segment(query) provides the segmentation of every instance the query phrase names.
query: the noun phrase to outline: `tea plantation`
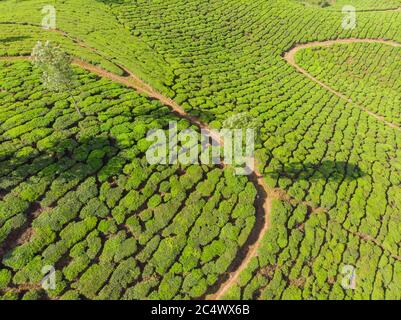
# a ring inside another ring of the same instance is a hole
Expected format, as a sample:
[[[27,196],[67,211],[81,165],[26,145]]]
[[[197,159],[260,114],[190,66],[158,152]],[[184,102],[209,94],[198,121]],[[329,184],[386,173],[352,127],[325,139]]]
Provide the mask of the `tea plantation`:
[[[42,266],[53,265],[57,268],[57,288],[46,293],[53,298],[128,299],[159,298],[164,299],[201,297],[233,261],[239,248],[244,244],[255,222],[255,210],[252,205],[256,194],[253,184],[244,177],[235,176],[233,170],[209,166],[149,165],[144,154],[149,144],[145,137],[148,129],[167,128],[169,121],[178,121],[181,129],[189,128],[190,124],[178,118],[156,100],[151,101],[131,90],[78,69],[76,75],[81,109],[85,116],[82,120],[70,105],[71,101],[63,94],[50,94],[42,90],[37,72],[33,71],[29,62],[2,62],[1,67],[1,135],[1,170],[0,235],[2,263],[0,287],[4,293],[4,298],[43,298],[43,290],[34,286],[27,291],[20,285],[40,282]],[[8,236],[19,229],[18,239]]]
[[[71,55],[117,76],[135,75],[159,94],[148,97],[122,85],[75,67],[73,92],[84,116],[77,114],[67,93],[52,93],[42,88],[39,71],[28,61],[0,60],[0,292],[2,299],[283,299],[401,299],[401,124],[400,120],[401,30],[401,1],[229,0],[71,0],[67,1],[29,0],[0,0],[0,57],[28,56],[38,40],[52,40]],[[157,128],[167,130],[169,121],[177,121],[181,129],[196,128],[199,121],[212,128],[222,128],[224,121],[234,115],[246,112],[263,124],[256,145],[257,176],[236,176],[229,166],[203,165],[150,165],[146,160],[146,131]],[[44,5],[53,5],[57,12],[57,30],[44,30],[41,26]],[[55,266],[57,288],[45,291],[41,286],[42,266]],[[356,26],[352,29],[343,28],[343,5],[356,7]],[[354,288],[345,286],[350,266],[354,272]],[[182,113],[174,112],[160,99],[178,104]],[[288,54],[299,47],[292,61]],[[261,199],[261,185],[266,195]]]
[[[366,106],[371,111],[381,116],[383,116],[389,121],[398,125],[401,125],[400,114],[401,89],[400,68],[401,47],[393,47],[389,45],[370,43],[355,43],[357,44],[336,45],[325,48],[318,48],[306,49],[299,52],[297,58],[297,63],[316,77],[340,92],[344,93],[356,103]],[[365,63],[368,59],[369,63]]]

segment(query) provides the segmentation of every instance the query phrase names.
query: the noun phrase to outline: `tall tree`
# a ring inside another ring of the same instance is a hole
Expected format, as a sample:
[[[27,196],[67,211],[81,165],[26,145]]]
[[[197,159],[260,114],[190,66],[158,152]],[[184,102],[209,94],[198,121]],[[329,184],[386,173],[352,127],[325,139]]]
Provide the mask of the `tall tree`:
[[[232,116],[227,119],[223,122],[222,128],[233,129],[255,129],[258,135],[260,130],[263,125],[261,121],[257,118],[246,112],[242,112],[244,113],[239,113]]]
[[[60,46],[49,41],[43,43],[39,41],[34,48],[32,52],[32,57],[34,65],[42,71],[42,80],[44,87],[51,91],[62,92],[68,92],[71,99],[73,100],[76,111],[82,116],[77,102],[72,93],[73,83],[73,71],[71,66],[72,58],[60,48]]]

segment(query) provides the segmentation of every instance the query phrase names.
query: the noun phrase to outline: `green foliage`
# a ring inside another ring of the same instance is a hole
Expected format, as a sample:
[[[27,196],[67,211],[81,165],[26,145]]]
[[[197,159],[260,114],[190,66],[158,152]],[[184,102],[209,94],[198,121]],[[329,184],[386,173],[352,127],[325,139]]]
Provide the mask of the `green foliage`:
[[[13,115],[0,129],[8,132],[8,138],[30,135],[21,145],[5,144],[6,160],[13,152],[17,152],[17,161],[5,160],[6,178],[0,180],[8,190],[0,202],[0,238],[3,242],[13,231],[25,226],[29,219],[30,235],[5,253],[2,262],[7,269],[2,270],[2,288],[29,283],[39,283],[42,277],[41,268],[45,265],[56,265],[58,284],[56,290],[49,291],[49,296],[62,299],[95,298],[106,299],[158,297],[165,299],[182,297],[181,285],[184,275],[202,267],[206,268],[198,282],[187,289],[186,296],[196,298],[204,294],[226,270],[238,249],[235,238],[240,232],[245,240],[250,232],[254,220],[245,227],[243,218],[254,217],[255,211],[244,203],[253,203],[256,193],[252,184],[246,185],[247,179],[234,176],[232,170],[225,175],[225,169],[210,166],[149,166],[143,153],[138,152],[136,142],[128,145],[118,143],[113,139],[131,128],[135,131],[135,139],[142,139],[148,126],[165,129],[172,117],[165,111],[154,116],[146,113],[147,108],[152,112],[163,107],[127,89],[104,80],[95,79],[88,73],[74,69],[74,75],[89,94],[85,99],[85,110],[97,110],[96,102],[103,104],[98,116],[89,112],[85,118],[72,117],[65,95],[36,90],[32,103],[49,98],[48,109],[42,103],[24,118],[25,108],[20,108],[16,99],[11,109]],[[14,73],[15,68],[25,69],[29,79],[38,82],[38,73],[31,74],[29,63],[18,61],[4,68],[5,78],[18,79],[19,75]],[[143,107],[138,117],[131,117],[131,105]],[[51,130],[35,131],[41,127],[53,122],[54,126]],[[226,258],[218,259],[226,247],[230,248]],[[29,291],[24,298],[39,298]],[[189,127],[187,122],[179,122],[183,128]],[[194,241],[200,236],[201,247]],[[239,198],[238,209],[233,210]],[[219,209],[219,215],[214,215],[215,209]],[[225,200],[221,192],[231,200]],[[21,84],[16,82],[13,88]]]
[[[10,271],[6,269],[1,269],[0,272],[0,289],[3,289],[7,287],[11,280],[12,275]]]
[[[47,89],[61,92],[70,89],[73,72],[70,65],[72,60],[66,53],[62,51],[61,47],[47,40],[45,43],[40,42],[33,48],[32,55],[34,65],[40,69],[42,73],[42,78],[43,84]]]
[[[43,43],[39,41],[33,49],[32,56],[34,65],[40,69],[42,73],[42,78],[43,86],[49,90],[52,90],[58,92],[68,91],[74,102],[76,109],[81,116],[81,114],[74,97],[72,96],[71,91],[73,84],[73,72],[71,65],[72,60],[70,56],[63,51],[60,46],[49,41]]]
[[[77,283],[77,287],[80,292],[87,297],[91,299],[94,299],[98,290],[104,285],[109,276],[113,272],[114,266],[108,262],[104,264],[95,264],[90,267],[81,277]]]
[[[0,55],[28,55],[37,41],[45,39],[60,44],[65,52],[120,75],[124,74],[120,64],[209,125],[220,128],[235,114],[241,129],[254,121],[260,123],[257,148],[258,167],[270,187],[283,188],[268,193],[291,201],[273,202],[269,228],[249,269],[229,292],[229,297],[247,299],[371,299],[400,299],[400,274],[399,253],[400,171],[399,132],[364,111],[374,112],[392,124],[399,124],[399,48],[382,44],[360,43],[319,47],[300,51],[295,60],[309,73],[345,96],[339,97],[288,65],[282,56],[297,43],[348,38],[390,39],[399,42],[401,21],[395,12],[358,12],[358,26],[353,31],[340,29],[343,4],[354,5],[359,11],[400,7],[400,1],[348,0],[331,1],[327,9],[300,4],[293,0],[269,1],[230,0],[149,2],[116,1],[110,6],[100,1],[85,1],[85,10],[80,0],[58,2],[60,25],[69,37],[34,26],[39,24],[41,1],[0,1],[1,31]],[[224,275],[255,226],[255,189],[246,177],[233,177],[229,170],[216,167],[149,166],[143,156],[148,144],[144,138],[148,128],[167,129],[167,122],[180,119],[159,102],[77,68],[71,73],[69,89],[49,93],[40,84],[41,71],[22,61],[2,61],[0,71],[0,242],[27,231],[2,257],[2,264],[12,275],[5,288],[38,282],[42,263],[54,262],[63,269],[63,280],[58,270],[59,287],[48,296],[58,298],[150,299],[199,298]],[[360,281],[356,290],[343,290],[339,282],[343,264],[355,264]],[[36,292],[2,292],[2,299],[36,298]],[[70,111],[70,101],[78,93],[84,117]],[[62,83],[60,73],[52,68],[54,83]],[[325,6],[328,1],[308,0],[304,2]],[[179,122],[183,129],[189,126],[186,120]],[[68,62],[62,69],[68,74]],[[90,44],[93,51],[80,44]]]

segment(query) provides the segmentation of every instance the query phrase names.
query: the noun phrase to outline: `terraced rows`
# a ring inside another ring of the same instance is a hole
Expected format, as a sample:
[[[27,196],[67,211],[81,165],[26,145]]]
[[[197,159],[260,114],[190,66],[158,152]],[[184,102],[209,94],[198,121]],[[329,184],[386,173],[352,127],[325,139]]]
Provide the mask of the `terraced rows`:
[[[32,25],[27,25],[3,21],[0,24],[0,28],[2,36],[0,44],[0,56],[12,57],[13,56],[30,56],[32,49],[38,41],[45,41],[47,40],[59,43],[65,51],[74,56],[79,57],[89,63],[100,66],[104,69],[119,75],[123,75],[123,71],[119,68],[104,55],[100,55],[95,52],[86,49],[76,44],[73,39],[69,38],[61,32],[51,31],[47,31],[38,26]]]
[[[330,213],[320,210],[315,210],[304,204],[299,204],[276,200],[273,204],[272,219],[272,227],[265,236],[263,245],[259,251],[259,255],[250,262],[247,269],[241,275],[237,284],[225,295],[225,299],[298,299],[330,299],[334,300],[349,299],[400,299],[401,261],[400,255],[387,247],[377,246],[377,240],[360,233],[349,230],[341,223],[331,217]],[[345,266],[354,266],[356,271],[355,276],[355,290],[344,290],[342,285],[347,283],[349,275]]]
[[[388,45],[369,43],[353,43],[348,44],[340,44],[322,48],[309,48],[298,52],[296,58],[297,63],[315,77],[336,90],[344,94],[360,105],[365,105],[371,111],[381,116],[384,116],[387,121],[400,125],[400,112],[399,108],[401,101],[400,88],[401,84],[399,79],[401,64],[401,46],[395,47]]]
[[[255,221],[255,210],[252,204],[256,195],[255,187],[247,179],[234,176],[233,170],[207,166],[149,165],[143,155],[148,146],[145,135],[149,128],[166,128],[169,121],[177,120],[181,128],[190,127],[189,123],[176,117],[156,100],[151,101],[122,86],[76,68],[77,86],[74,92],[81,100],[80,105],[85,118],[79,119],[66,95],[46,93],[40,86],[37,71],[33,71],[28,61],[1,62],[1,97],[3,108],[1,116],[1,192],[0,211],[1,267],[0,288],[5,298],[85,298],[94,299],[195,298],[204,295],[226,270],[235,258],[238,250],[246,241]],[[41,270],[45,265],[54,265],[57,271],[57,288],[46,293],[37,285],[43,277]]]
[[[275,204],[277,219],[266,236],[266,244],[228,296],[239,298],[391,298],[399,298],[400,291],[398,287],[400,246],[399,230],[400,194],[400,133],[364,112],[353,103],[345,101],[298,72],[283,59],[283,54],[297,44],[341,38],[390,39],[401,43],[401,14],[397,12],[365,12],[358,15],[358,27],[352,31],[341,30],[342,13],[303,5],[290,0],[254,1],[134,1],[108,4],[87,0],[87,11],[78,13],[85,30],[80,30],[68,14],[82,5],[80,0],[56,5],[61,12],[59,28],[91,45],[111,61],[129,69],[184,107],[186,111],[217,128],[231,115],[246,111],[263,122],[257,154],[260,171],[271,188],[283,201]],[[366,55],[358,45],[350,45],[328,59],[319,57],[320,49],[305,56],[309,60],[317,58],[320,62],[317,76],[326,77],[336,76],[338,88],[364,106],[397,121],[396,105],[390,101],[391,110],[377,108],[378,94],[367,88],[384,87],[378,79],[379,56],[386,52],[369,46],[369,59],[374,62],[367,70],[376,82],[368,82],[357,97],[346,91],[348,69],[331,74],[330,63],[356,52],[361,61]],[[0,4],[0,15],[5,20],[26,21],[37,24],[40,19],[23,11],[34,3],[39,7],[42,1],[27,1],[19,4],[19,14],[11,17],[10,0]],[[341,269],[346,264],[356,265],[359,286],[355,292],[341,288]],[[388,59],[385,64],[383,79],[387,85],[396,83],[398,66]],[[160,283],[152,286],[148,296],[168,298]],[[7,50],[21,51],[27,38],[8,42]],[[194,293],[177,291],[175,297],[197,297],[208,292],[197,288]],[[176,288],[180,274],[175,272],[168,280],[169,288]],[[201,282],[204,288],[215,283],[208,277]],[[0,25],[1,35],[11,34],[12,30]],[[251,220],[254,208],[244,210]],[[83,294],[77,286],[70,295]],[[104,274],[98,268],[94,267],[96,274]],[[363,69],[351,69],[359,75]],[[68,288],[60,293],[70,292]],[[397,92],[392,93],[397,100]]]
[[[389,10],[401,8],[401,2],[398,0],[376,1],[377,0],[295,0],[305,5],[309,5],[316,6],[323,8],[327,10],[332,9],[341,9],[345,6],[354,6],[358,11],[369,10],[376,11],[385,10]]]

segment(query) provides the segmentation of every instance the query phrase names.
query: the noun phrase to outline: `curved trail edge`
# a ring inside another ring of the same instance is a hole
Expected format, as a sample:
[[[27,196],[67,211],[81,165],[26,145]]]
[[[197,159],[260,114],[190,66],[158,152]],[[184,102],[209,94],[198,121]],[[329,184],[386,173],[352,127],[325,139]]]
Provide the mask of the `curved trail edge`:
[[[309,48],[320,47],[327,47],[339,44],[366,43],[371,43],[382,44],[391,46],[396,47],[401,47],[401,43],[396,42],[396,41],[380,39],[366,39],[351,38],[347,39],[342,39],[322,41],[311,42],[303,44],[297,44],[293,46],[290,50],[284,53],[283,58],[299,72],[307,77],[311,80],[332,93],[338,97],[356,106],[364,112],[382,122],[386,125],[401,132],[401,127],[393,123],[386,120],[384,116],[379,115],[369,110],[365,107],[359,104],[339,91],[335,90],[330,86],[319,80],[299,65],[296,61],[295,57],[297,53],[301,50]]]
[[[256,222],[245,244],[241,247],[234,260],[230,266],[228,271],[221,276],[226,280],[220,279],[217,284],[218,291],[205,297],[209,299],[220,299],[226,292],[237,280],[242,270],[244,270],[250,261],[257,253],[264,235],[270,226],[270,219],[271,205],[273,198],[268,195],[272,192],[265,182],[263,176],[259,173],[257,161],[253,157],[254,166],[254,170],[252,174],[248,176],[249,180],[253,183],[257,191],[257,197],[255,202],[256,216]],[[114,81],[134,89],[138,92],[158,100],[171,109],[173,113],[197,126],[205,131],[215,141],[221,146],[224,145],[223,139],[217,131],[211,129],[208,125],[197,118],[188,114],[174,101],[158,92],[124,67],[118,66],[125,71],[128,76],[120,76],[78,59],[74,59],[73,64],[78,66],[101,77],[107,78]],[[30,56],[17,56],[15,57],[0,57],[1,61],[30,60]]]
[[[256,222],[245,244],[241,247],[229,269],[223,276],[225,280],[220,279],[216,287],[218,291],[207,296],[208,299],[221,299],[227,292],[237,281],[241,273],[248,265],[252,258],[256,256],[264,235],[270,227],[270,217],[272,200],[277,198],[272,189],[268,187],[262,175],[258,170],[258,164],[255,158],[253,160],[255,164],[253,174],[249,176],[249,180],[254,184],[257,191],[257,198],[255,204],[256,208]],[[215,131],[211,129],[208,125],[197,118],[188,114],[184,109],[173,100],[165,96],[157,91],[134,74],[122,66],[118,65],[129,76],[120,76],[79,59],[74,59],[73,63],[81,68],[134,89],[138,92],[158,100],[170,108],[172,112],[204,130],[220,145],[224,144],[223,138]],[[340,39],[294,45],[289,51],[285,52],[283,56],[286,61],[300,72],[319,85],[339,97],[357,106],[370,115],[389,126],[400,131],[400,127],[387,121],[382,117],[368,110],[364,107],[356,104],[349,98],[343,94],[335,90],[314,77],[296,63],[295,56],[298,51],[307,48],[322,46],[325,47],[336,44],[359,43],[380,43],[397,47],[401,47],[401,44],[394,41],[381,39]],[[30,56],[18,56],[16,57],[0,57],[0,60],[6,61],[21,60],[29,60]]]

